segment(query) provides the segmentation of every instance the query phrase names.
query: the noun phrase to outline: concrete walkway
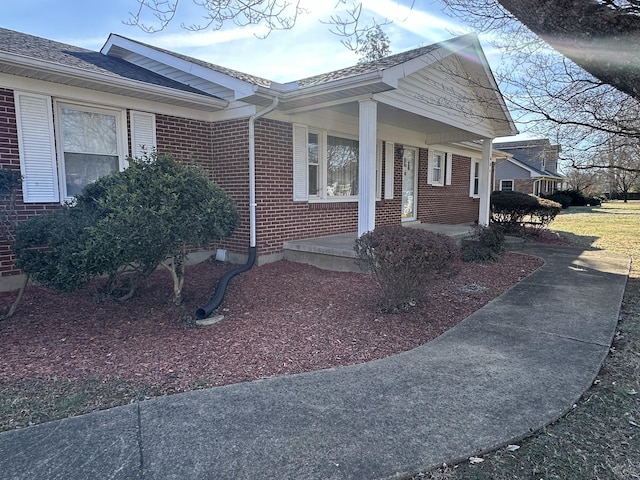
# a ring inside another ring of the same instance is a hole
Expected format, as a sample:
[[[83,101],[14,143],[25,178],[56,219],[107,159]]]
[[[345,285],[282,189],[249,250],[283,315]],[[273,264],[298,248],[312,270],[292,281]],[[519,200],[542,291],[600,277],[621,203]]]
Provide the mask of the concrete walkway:
[[[564,247],[525,246],[523,251],[543,257],[546,265],[435,341],[405,353],[360,365],[289,376],[170,396],[0,434],[0,476],[4,479],[314,479],[392,479],[465,458],[517,440],[564,415],[592,383],[608,351],[615,331],[630,259],[615,254]]]

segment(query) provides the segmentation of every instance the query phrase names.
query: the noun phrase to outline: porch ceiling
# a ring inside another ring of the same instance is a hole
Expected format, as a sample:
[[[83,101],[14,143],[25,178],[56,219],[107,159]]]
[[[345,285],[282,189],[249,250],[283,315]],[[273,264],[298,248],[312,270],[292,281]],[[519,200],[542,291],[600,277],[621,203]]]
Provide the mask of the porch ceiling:
[[[441,121],[406,111],[394,106],[379,102],[377,115],[378,123],[392,127],[396,129],[417,132],[424,139],[425,145],[442,143],[471,141],[481,139],[481,136],[473,133],[453,126]],[[359,116],[359,105],[357,101],[352,101],[348,103],[342,103],[325,107],[341,114],[353,117],[357,119]]]

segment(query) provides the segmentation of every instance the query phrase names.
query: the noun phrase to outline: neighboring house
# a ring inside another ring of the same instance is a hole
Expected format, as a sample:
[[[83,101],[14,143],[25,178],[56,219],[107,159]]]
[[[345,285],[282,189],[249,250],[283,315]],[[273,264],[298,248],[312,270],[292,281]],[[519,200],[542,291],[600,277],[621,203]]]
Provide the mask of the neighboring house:
[[[476,36],[467,35],[372,62],[284,84],[238,72],[112,34],[99,53],[0,28],[0,167],[21,170],[24,179],[19,208],[24,218],[53,209],[104,174],[126,168],[128,156],[138,156],[146,149],[156,148],[159,153],[172,153],[183,161],[199,164],[235,201],[242,219],[234,235],[215,247],[228,251],[230,260],[243,261],[248,247],[256,248],[259,262],[280,259],[284,241],[350,232],[364,233],[377,226],[404,222],[451,223],[488,222],[493,138],[517,134]],[[16,273],[6,244],[0,256],[1,275]]]
[[[558,164],[559,154],[561,150],[559,145],[552,145],[548,139],[519,141],[496,143],[494,148],[509,155],[496,160],[494,172],[494,190],[506,191],[511,190],[540,196],[550,194],[562,188],[565,177],[558,172]]]

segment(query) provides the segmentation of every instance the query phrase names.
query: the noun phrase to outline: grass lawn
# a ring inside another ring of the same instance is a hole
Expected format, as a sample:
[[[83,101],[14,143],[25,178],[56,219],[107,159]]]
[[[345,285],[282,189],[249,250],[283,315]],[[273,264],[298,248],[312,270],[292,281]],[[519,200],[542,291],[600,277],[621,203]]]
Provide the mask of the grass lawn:
[[[600,207],[574,207],[562,212],[551,225],[551,229],[585,247],[605,249],[630,255],[634,261],[625,292],[618,330],[610,354],[593,386],[569,414],[519,444],[520,448],[512,452],[504,449],[485,455],[481,463],[465,463],[415,475],[413,479],[449,480],[484,479],[498,480],[537,479],[549,480],[640,479],[640,202],[616,202],[607,202]]]

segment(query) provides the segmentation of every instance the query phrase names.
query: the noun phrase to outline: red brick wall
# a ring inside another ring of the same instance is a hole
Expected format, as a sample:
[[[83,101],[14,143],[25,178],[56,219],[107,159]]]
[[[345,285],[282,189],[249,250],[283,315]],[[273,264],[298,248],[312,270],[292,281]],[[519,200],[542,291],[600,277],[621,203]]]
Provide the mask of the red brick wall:
[[[452,168],[451,185],[433,186],[427,184],[428,162],[428,150],[420,149],[419,158],[418,199],[417,218],[424,223],[457,224],[474,222],[478,220],[479,210],[479,200],[469,196],[470,171],[470,158],[454,154],[452,158]]]
[[[533,179],[514,179],[514,191],[530,194],[534,193],[533,192]]]
[[[257,232],[258,255],[267,255],[281,251],[283,242],[289,240],[357,231],[357,202],[323,203],[293,202],[293,148],[292,125],[289,123],[264,119],[256,121],[256,170]]]
[[[249,136],[248,119],[217,122],[212,125],[212,178],[234,201],[240,217],[238,226],[232,236],[216,246],[240,253],[246,253],[249,246],[250,221],[249,216]]]
[[[292,126],[288,123],[260,118],[256,123],[256,156],[257,242],[260,256],[281,252],[283,241],[357,231],[358,202],[314,203],[293,201],[293,153]],[[240,215],[239,225],[232,237],[214,246],[244,254],[249,244],[249,144],[248,119],[223,121],[211,123],[156,114],[158,153],[173,153],[178,160],[201,165],[209,175],[235,202]],[[467,157],[453,156],[453,186],[435,187],[426,185],[427,171],[427,150],[420,149],[418,220],[431,223],[465,223],[477,220],[478,202],[468,196],[470,162]],[[0,167],[19,169],[19,159],[15,110],[12,91],[0,88]],[[402,182],[402,159],[397,148],[394,154],[394,199],[378,201],[376,205],[376,225],[400,224]],[[18,207],[22,220],[50,209],[59,208],[58,204],[24,204],[20,202]],[[0,242],[0,276],[15,273],[7,242]],[[383,178],[387,160],[383,158]]]

